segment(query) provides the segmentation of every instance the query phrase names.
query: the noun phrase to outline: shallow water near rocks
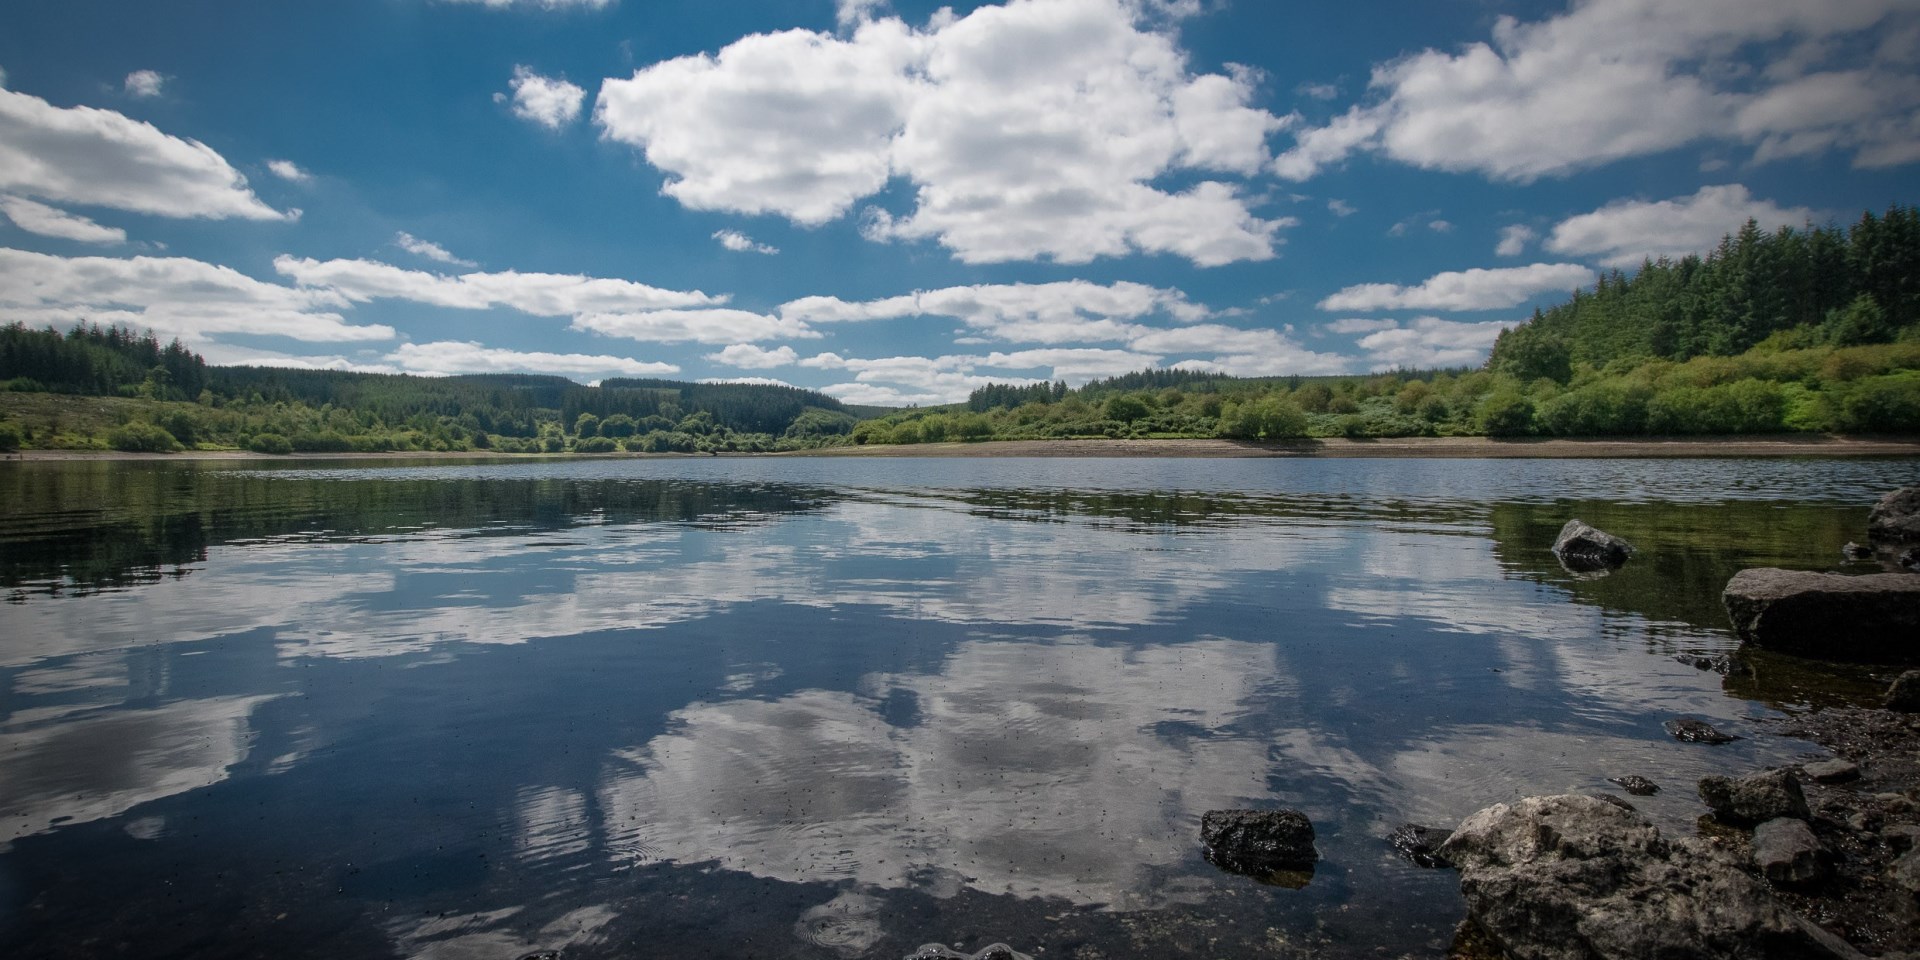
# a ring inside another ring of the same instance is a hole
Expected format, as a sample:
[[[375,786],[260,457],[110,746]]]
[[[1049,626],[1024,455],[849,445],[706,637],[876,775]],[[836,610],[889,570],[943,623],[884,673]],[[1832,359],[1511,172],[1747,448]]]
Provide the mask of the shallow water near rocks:
[[[1732,651],[1718,589],[1741,566],[1874,571],[1840,556],[1880,492],[1920,478],[1915,460],[618,460],[456,464],[0,463],[0,954],[44,957],[513,957],[551,949],[564,956],[900,957],[931,941],[970,951],[1001,941],[1032,957],[1436,955],[1464,912],[1452,876],[1398,860],[1385,837],[1405,821],[1447,826],[1488,803],[1539,793],[1619,791],[1607,778],[1641,774],[1664,789],[1631,801],[1671,832],[1695,829],[1694,779],[1797,759],[1816,748],[1769,734],[1757,717],[1871,695],[1882,672],[1756,657],[1757,676],[1724,678],[1672,658]],[[1198,821],[1208,808],[1295,806],[1313,818],[1322,859],[1304,888],[1284,889],[1221,873],[1202,858]],[[1571,516],[1629,539],[1640,551],[1620,572],[1594,580],[1563,571],[1548,549]],[[1745,738],[1722,746],[1673,742],[1660,726],[1688,715]]]

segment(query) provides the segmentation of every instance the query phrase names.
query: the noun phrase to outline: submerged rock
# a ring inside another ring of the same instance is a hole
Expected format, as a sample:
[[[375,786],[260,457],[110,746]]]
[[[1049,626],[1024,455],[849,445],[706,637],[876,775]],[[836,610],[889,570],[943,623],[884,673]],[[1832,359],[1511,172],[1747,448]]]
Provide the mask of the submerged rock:
[[[1677,741],[1694,743],[1723,744],[1742,739],[1738,736],[1721,732],[1706,722],[1692,718],[1675,718],[1663,722],[1663,729]]]
[[[1749,826],[1780,818],[1809,819],[1811,814],[1797,778],[1788,769],[1768,771],[1737,779],[1718,775],[1703,776],[1698,784],[1699,794],[1720,822],[1742,826]]]
[[[1589,572],[1614,569],[1625,563],[1634,551],[1630,543],[1575,519],[1563,526],[1552,548],[1553,552],[1567,570],[1578,572]]]
[[[1461,869],[1461,886],[1472,922],[1505,952],[1518,960],[1604,960],[1657,957],[1667,960],[1706,960],[1710,958],[1858,958],[1859,953],[1785,908],[1763,884],[1716,857],[1698,840],[1668,841],[1641,815],[1586,796],[1532,797],[1483,809],[1463,822],[1440,851]]]
[[[1920,541],[1920,486],[1911,486],[1896,490],[1886,495],[1871,509],[1868,519],[1868,534],[1872,540],[1888,542],[1905,542]]]
[[[1318,858],[1314,845],[1315,836],[1312,824],[1304,814],[1296,810],[1209,810],[1202,817],[1202,837],[1208,861],[1228,871],[1263,878],[1276,873],[1311,870]]]
[[[1744,641],[1759,647],[1820,659],[1895,662],[1920,660],[1920,578],[1894,573],[1855,576],[1766,568],[1741,570],[1726,585],[1722,600],[1735,630]]]
[[[1004,943],[995,943],[971,954],[959,952],[939,943],[924,944],[903,960],[1033,960],[1029,956],[1014,950]]]
[[[1905,671],[1895,679],[1888,689],[1884,702],[1884,708],[1890,711],[1905,713],[1920,713],[1920,670]]]
[[[1789,818],[1777,818],[1759,824],[1754,833],[1752,854],[1754,863],[1768,880],[1779,885],[1803,886],[1825,879],[1829,874],[1830,855],[1803,820]]]
[[[1754,670],[1745,661],[1728,654],[1705,655],[1701,654],[1681,654],[1674,657],[1675,661],[1703,670],[1709,670],[1725,676],[1750,676]]]
[[[1638,775],[1628,775],[1624,776],[1608,778],[1609,782],[1616,784],[1630,794],[1636,796],[1650,796],[1656,794],[1660,789],[1658,785],[1649,779]]]
[[[1872,560],[1875,551],[1869,546],[1865,546],[1850,541],[1842,546],[1842,553],[1844,560],[1857,561]]]
[[[1420,867],[1429,868],[1451,867],[1451,863],[1438,853],[1438,849],[1451,835],[1451,831],[1414,824],[1403,824],[1392,831],[1388,838],[1390,844],[1401,856]]]

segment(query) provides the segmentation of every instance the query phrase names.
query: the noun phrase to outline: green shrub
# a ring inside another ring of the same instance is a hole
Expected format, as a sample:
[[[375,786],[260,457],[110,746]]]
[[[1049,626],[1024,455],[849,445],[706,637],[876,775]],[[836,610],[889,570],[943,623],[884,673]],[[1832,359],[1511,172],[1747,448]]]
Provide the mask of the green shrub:
[[[1862,379],[1854,382],[1838,395],[1838,413],[1835,426],[1844,431],[1920,433],[1920,371],[1904,371],[1896,374]]]
[[[346,437],[334,431],[327,431],[304,433],[294,436],[290,441],[294,449],[301,452],[350,452],[353,448],[352,442]]]
[[[574,446],[574,452],[588,454],[613,453],[620,449],[619,444],[613,439],[602,436],[591,436],[577,441]]]
[[[247,443],[247,448],[252,451],[265,454],[286,455],[295,452],[292,443],[286,436],[275,433],[259,433],[250,438]]]
[[[1500,388],[1488,393],[1477,405],[1475,413],[1477,422],[1483,432],[1490,436],[1511,436],[1524,435],[1530,431],[1534,415],[1534,407],[1530,400],[1510,388]]]
[[[172,434],[155,424],[139,421],[134,421],[110,430],[107,435],[108,444],[112,449],[130,452],[174,452],[182,447]]]
[[[10,452],[17,451],[24,442],[24,436],[20,427],[15,423],[8,421],[0,421],[0,452]]]

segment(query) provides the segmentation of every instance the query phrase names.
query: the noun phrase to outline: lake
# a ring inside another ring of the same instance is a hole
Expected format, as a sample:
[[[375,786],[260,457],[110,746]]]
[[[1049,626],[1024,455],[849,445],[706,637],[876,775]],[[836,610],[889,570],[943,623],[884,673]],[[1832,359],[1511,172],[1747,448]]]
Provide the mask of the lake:
[[[1613,791],[1606,777],[1641,773],[1666,789],[1633,802],[1671,832],[1694,830],[1694,780],[1819,752],[1769,733],[1758,718],[1869,694],[1879,675],[1760,658],[1758,678],[1729,679],[1673,659],[1733,650],[1718,591],[1743,566],[1872,570],[1840,559],[1880,493],[1920,479],[1920,460],[1075,460],[771,458],[454,463],[0,463],[0,955],[44,957],[637,957],[897,958],[930,941],[973,951],[999,940],[1035,957],[1439,955],[1464,912],[1453,875],[1400,861],[1382,839],[1400,822],[1450,825],[1485,805],[1535,793]],[[1307,885],[1291,890],[1220,872],[1201,857],[1199,818],[1208,808],[1298,807],[1314,820],[1322,859]],[[1614,576],[1585,580],[1562,570],[1547,548],[1571,516],[1628,538],[1642,551]],[[1672,742],[1660,722],[1685,714],[1746,737],[1722,747]]]

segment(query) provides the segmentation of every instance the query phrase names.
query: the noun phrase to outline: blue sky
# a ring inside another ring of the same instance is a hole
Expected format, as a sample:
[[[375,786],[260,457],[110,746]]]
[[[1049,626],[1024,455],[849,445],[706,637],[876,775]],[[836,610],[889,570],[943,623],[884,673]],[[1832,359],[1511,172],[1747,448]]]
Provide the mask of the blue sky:
[[[1283,4],[1203,0],[1015,0],[1002,4],[636,0],[338,0],[325,4],[16,0],[0,40],[0,319],[65,326],[80,318],[128,323],[182,338],[213,360],[440,374],[516,370],[575,377],[767,378],[879,404],[952,402],[984,382],[1095,378],[1158,365],[1264,375],[1479,363],[1498,330],[1610,268],[1706,249],[1749,215],[1767,225],[1842,222],[1920,193],[1920,3],[1913,0],[1591,0],[1570,4],[1464,0],[1355,4]]]

